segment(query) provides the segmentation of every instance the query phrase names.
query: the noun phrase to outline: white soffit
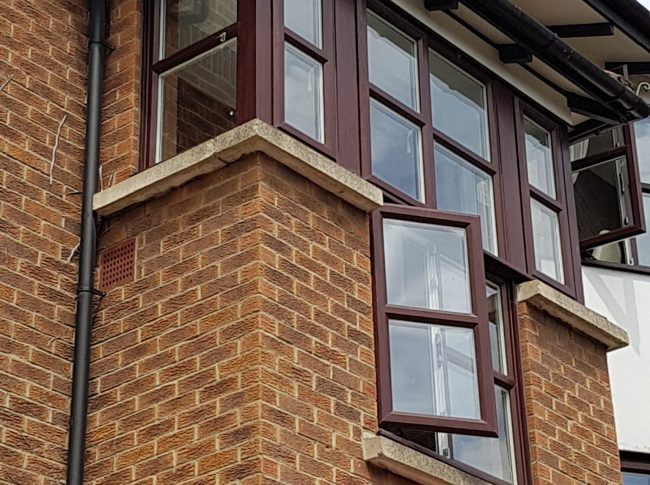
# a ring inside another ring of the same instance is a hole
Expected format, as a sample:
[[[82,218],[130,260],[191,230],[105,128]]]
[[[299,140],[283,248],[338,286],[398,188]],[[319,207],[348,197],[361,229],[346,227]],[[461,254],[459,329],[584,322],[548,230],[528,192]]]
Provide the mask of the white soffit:
[[[498,51],[444,12],[430,12],[425,9],[423,0],[392,0],[395,4],[426,25],[435,33],[443,38],[520,91],[534,101],[544,107],[569,124],[575,124],[585,119],[571,113],[567,106],[565,97],[518,64],[505,64],[500,61]],[[495,33],[502,34],[485,22],[474,15],[486,28],[490,28]],[[466,15],[474,14],[465,8],[461,7]],[[572,86],[572,90],[577,92],[577,88]],[[507,37],[505,42],[511,42]]]

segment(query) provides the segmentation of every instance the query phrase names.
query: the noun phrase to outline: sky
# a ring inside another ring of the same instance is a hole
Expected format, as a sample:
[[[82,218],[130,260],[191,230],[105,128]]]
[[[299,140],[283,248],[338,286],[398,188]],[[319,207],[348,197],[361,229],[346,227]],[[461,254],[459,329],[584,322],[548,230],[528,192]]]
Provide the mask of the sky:
[[[650,0],[638,0],[639,2],[640,3],[650,10]]]

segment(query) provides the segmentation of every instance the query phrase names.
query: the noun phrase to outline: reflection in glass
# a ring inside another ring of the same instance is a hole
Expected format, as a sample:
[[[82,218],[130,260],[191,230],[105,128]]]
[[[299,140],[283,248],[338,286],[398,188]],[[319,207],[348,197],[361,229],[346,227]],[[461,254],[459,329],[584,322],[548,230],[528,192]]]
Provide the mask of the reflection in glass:
[[[466,233],[464,229],[410,221],[387,219],[384,222],[384,241],[387,293],[388,303],[394,305],[462,313],[471,313],[472,309]]]
[[[317,47],[322,48],[321,0],[284,0],[284,25]]]
[[[645,266],[650,266],[650,232],[646,232],[636,238],[638,255],[638,264]],[[650,194],[643,194],[643,203],[645,218],[646,228],[650,231]]]
[[[216,2],[212,0],[162,0],[161,11],[161,24],[165,28],[161,29],[160,60],[208,36],[221,30],[237,21],[237,0],[221,0]]]
[[[324,142],[323,115],[323,72],[322,65],[317,61],[311,58],[289,44],[285,43],[285,82],[284,93],[285,121],[292,126],[318,141]]]
[[[480,419],[480,407],[473,331],[469,329],[393,320],[389,323],[390,357],[393,409],[398,412],[475,419]]]
[[[650,184],[650,118],[646,118],[634,124],[634,128],[638,161],[640,173],[640,179],[642,183]]]
[[[396,29],[369,10],[367,19],[368,25],[367,39],[368,45],[368,65],[370,82],[414,110],[419,110],[417,71],[417,58],[415,41]]]
[[[453,458],[509,483],[514,483],[515,471],[515,463],[513,453],[513,448],[509,396],[508,391],[495,385],[495,393],[497,414],[498,438],[477,437],[462,435],[452,435],[453,451]]]
[[[158,124],[156,161],[163,161],[222,133],[234,127],[236,99],[236,56],[237,44],[235,38],[205,54],[162,74],[159,79]]]
[[[503,312],[500,289],[490,284],[486,286],[486,293],[488,305],[488,318],[490,326],[490,337],[491,349],[492,367],[496,371],[506,375],[507,369],[505,359],[504,331]]]
[[[433,126],[465,147],[487,160],[490,160],[487,120],[485,86],[454,66],[430,50],[429,55],[431,93],[433,120]]]
[[[650,474],[644,474],[628,472],[622,472],[623,481],[623,485],[650,485]]]
[[[526,117],[524,120],[525,132],[525,139],[527,166],[529,183],[534,187],[553,198],[557,197],[556,196],[551,137],[549,132]]]
[[[372,173],[417,200],[424,201],[421,152],[421,141],[420,128],[371,98],[370,107],[371,145]]]
[[[550,277],[562,283],[564,282],[564,274],[562,256],[562,251],[560,243],[559,224],[558,216],[555,212],[541,204],[535,200],[531,198],[531,204],[532,226],[536,269]]]
[[[495,221],[493,187],[492,178],[443,147],[436,145],[435,150],[436,182],[437,208],[444,211],[457,212],[480,216],[483,247],[493,254],[497,254],[496,226]]]

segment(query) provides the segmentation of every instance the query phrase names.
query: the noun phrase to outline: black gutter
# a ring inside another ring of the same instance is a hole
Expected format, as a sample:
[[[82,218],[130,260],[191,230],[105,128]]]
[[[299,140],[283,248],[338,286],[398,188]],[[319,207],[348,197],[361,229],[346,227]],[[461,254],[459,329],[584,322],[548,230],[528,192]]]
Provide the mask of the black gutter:
[[[530,50],[534,55],[557,71],[597,101],[620,116],[620,122],[626,122],[644,118],[650,115],[650,107],[637,95],[618,81],[611,77],[595,64],[568,45],[549,29],[526,14],[517,6],[507,0],[459,0],[467,7],[520,45]]]
[[[93,285],[96,260],[96,220],[93,211],[93,197],[98,187],[99,161],[99,149],[101,118],[101,107],[104,73],[104,62],[106,51],[107,0],[88,0],[89,18],[89,32],[86,129],[79,256],[75,334],[70,422],[69,430],[66,485],[83,485],[84,463],[88,400],[90,349],[93,311],[93,299],[96,292]]]

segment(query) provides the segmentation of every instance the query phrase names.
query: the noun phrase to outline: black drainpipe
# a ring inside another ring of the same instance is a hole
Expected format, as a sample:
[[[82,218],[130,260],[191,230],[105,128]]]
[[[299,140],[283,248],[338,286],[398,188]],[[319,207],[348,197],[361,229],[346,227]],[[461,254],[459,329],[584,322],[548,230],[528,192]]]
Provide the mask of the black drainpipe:
[[[93,197],[97,189],[99,168],[99,146],[101,119],[101,107],[106,47],[107,0],[88,0],[89,18],[89,31],[86,130],[79,257],[73,370],[67,465],[67,485],[83,485],[85,442],[87,419],[91,330],[93,307],[93,299],[96,292],[94,288],[94,274],[96,259],[96,220],[93,211]]]

